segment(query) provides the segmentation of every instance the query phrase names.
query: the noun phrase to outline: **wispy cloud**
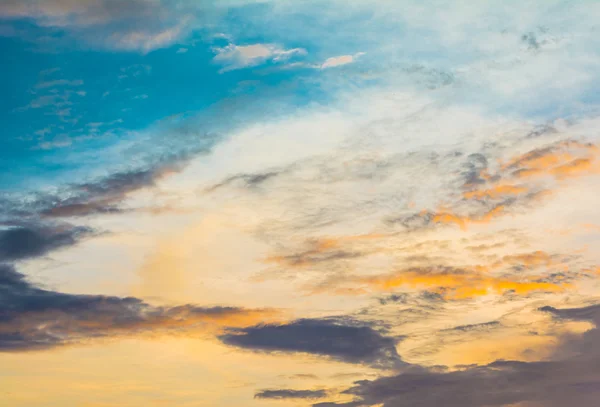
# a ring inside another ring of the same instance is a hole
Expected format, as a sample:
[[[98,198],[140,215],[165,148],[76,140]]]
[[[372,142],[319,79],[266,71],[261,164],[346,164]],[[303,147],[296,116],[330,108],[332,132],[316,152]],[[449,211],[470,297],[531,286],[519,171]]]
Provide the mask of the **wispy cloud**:
[[[260,391],[256,393],[254,397],[258,399],[286,400],[291,399],[315,399],[324,398],[327,394],[325,390],[306,390],[284,389],[266,389]]]
[[[287,49],[275,44],[261,44],[261,43],[245,45],[238,45],[231,43],[225,47],[213,49],[217,55],[213,59],[214,62],[224,66],[220,72],[225,72],[233,70],[256,66],[269,61],[276,63],[282,63],[296,56],[302,56],[307,54],[306,50],[299,48]]]

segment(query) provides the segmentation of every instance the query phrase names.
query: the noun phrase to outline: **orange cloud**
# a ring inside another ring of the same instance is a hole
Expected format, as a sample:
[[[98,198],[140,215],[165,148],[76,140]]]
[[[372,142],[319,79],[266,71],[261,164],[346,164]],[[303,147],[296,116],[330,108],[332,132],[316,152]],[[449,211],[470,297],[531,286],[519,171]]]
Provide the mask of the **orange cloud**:
[[[592,173],[594,170],[593,163],[593,159],[587,158],[580,158],[554,168],[550,172],[558,178],[572,177],[587,173]]]
[[[598,153],[598,149],[595,145],[582,143],[574,141],[567,141],[558,144],[553,147],[540,150],[535,150],[517,157],[502,166],[502,170],[513,170],[512,176],[522,179],[536,176],[549,175],[559,179],[597,172],[598,168],[596,161]]]
[[[501,294],[508,291],[512,291],[517,294],[522,295],[537,291],[554,292],[559,292],[567,288],[568,284],[559,285],[554,283],[536,281],[532,278],[515,281],[505,278],[489,276],[474,272],[455,270],[450,271],[442,270],[433,272],[420,270],[405,270],[394,275],[363,278],[361,282],[376,290],[387,291],[402,287],[427,289],[437,293],[448,299],[467,299],[494,293]]]
[[[560,292],[572,287],[568,282],[559,280],[551,282],[541,281],[542,276],[496,276],[489,273],[505,264],[524,264],[530,267],[554,264],[554,258],[546,253],[540,251],[530,253],[504,257],[501,261],[488,266],[478,265],[458,268],[437,266],[431,267],[413,267],[400,270],[390,274],[371,276],[353,276],[341,281],[339,279],[326,281],[311,289],[312,294],[328,292],[338,295],[363,295],[373,291],[394,291],[400,288],[424,290],[436,293],[450,300],[457,300],[474,298],[491,294],[501,294],[509,292],[519,295],[525,295],[535,292]]]
[[[598,275],[600,276],[600,266],[596,266],[594,267],[582,270],[584,273]]]
[[[464,199],[468,201],[476,201],[487,200],[496,201],[497,205],[492,209],[482,215],[478,214],[458,215],[455,210],[442,209],[433,214],[432,222],[436,224],[455,224],[465,231],[470,224],[487,223],[506,211],[503,203],[506,199],[526,195],[521,198],[530,201],[544,198],[553,193],[542,184],[533,183],[533,177],[543,176],[550,177],[558,181],[579,176],[600,173],[600,164],[597,159],[599,149],[595,145],[582,143],[575,141],[566,141],[547,148],[533,150],[513,158],[504,164],[500,163],[500,170],[492,176],[484,169],[480,171],[479,178],[485,181],[484,185],[465,184],[464,187],[470,189],[462,193]],[[520,184],[515,184],[515,179],[521,180]]]
[[[600,225],[593,224],[587,223],[589,224],[583,224],[582,227],[587,231],[600,231]]]
[[[360,253],[350,250],[345,250],[344,247],[347,243],[358,242],[368,240],[377,240],[389,237],[389,235],[372,233],[368,234],[330,237],[309,240],[309,249],[285,255],[280,255],[270,256],[263,259],[264,263],[270,263],[284,265],[290,267],[307,267],[323,261],[343,259],[357,257]]]
[[[551,255],[545,252],[541,251],[534,251],[534,252],[522,254],[503,256],[502,263],[506,264],[517,265],[521,265],[529,267],[547,266],[551,266],[557,263]]]
[[[71,345],[87,342],[96,338],[109,339],[136,337],[153,337],[197,335],[218,335],[228,328],[240,328],[265,323],[279,322],[283,320],[282,311],[271,309],[244,309],[232,307],[219,307],[205,308],[188,305],[169,308],[144,308],[142,304],[138,310],[129,315],[124,315],[128,310],[110,309],[112,303],[115,299],[106,299],[106,306],[98,305],[94,308],[71,311],[58,309],[42,311],[23,312],[8,322],[0,324],[0,334],[10,334],[19,333],[21,346],[15,346],[14,351],[23,351]]]
[[[433,223],[450,224],[457,224],[462,230],[466,230],[469,224],[484,224],[488,223],[493,219],[501,215],[505,209],[503,205],[498,205],[484,214],[477,217],[469,216],[462,216],[449,212],[442,212],[434,214],[432,219]]]
[[[481,199],[488,198],[495,199],[500,198],[506,196],[514,195],[518,195],[527,192],[528,188],[521,186],[512,185],[508,184],[500,184],[488,189],[469,191],[465,192],[463,195],[466,199]]]

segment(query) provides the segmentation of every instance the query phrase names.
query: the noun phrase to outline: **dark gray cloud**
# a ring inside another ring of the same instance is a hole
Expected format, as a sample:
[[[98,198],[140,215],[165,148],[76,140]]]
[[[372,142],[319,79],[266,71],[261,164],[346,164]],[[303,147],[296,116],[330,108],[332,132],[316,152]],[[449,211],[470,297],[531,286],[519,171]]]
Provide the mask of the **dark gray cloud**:
[[[65,224],[51,224],[46,225],[36,225],[14,226],[4,230],[0,230],[0,262],[23,260],[44,255],[53,250],[73,245],[86,236],[92,234],[92,229],[85,227],[77,227]]]
[[[277,400],[294,399],[316,399],[325,397],[327,394],[325,390],[303,390],[281,389],[265,389],[267,390],[262,390],[256,393],[254,397],[260,399],[273,399]]]
[[[492,321],[483,323],[475,324],[471,324],[458,326],[444,330],[442,331],[463,331],[461,332],[473,331],[486,330],[500,326],[500,322],[496,321]]]
[[[55,194],[36,194],[26,197],[5,197],[0,200],[0,226],[5,226],[0,231],[0,262],[10,262],[28,259],[45,255],[52,251],[74,245],[83,239],[94,234],[94,230],[89,227],[72,225],[58,220],[61,219],[99,214],[116,213],[123,211],[122,203],[129,193],[148,187],[154,186],[156,181],[174,171],[179,171],[196,151],[177,155],[172,155],[146,168],[114,173],[96,180],[67,186],[62,192]]]
[[[117,213],[124,210],[120,205],[130,193],[146,188],[155,186],[157,181],[172,173],[182,170],[193,154],[187,154],[176,155],[157,162],[147,167],[114,173],[96,180],[68,186],[67,190],[59,195],[49,196],[39,196],[32,206],[42,217],[59,218],[84,216],[96,214]]]
[[[232,307],[201,307],[189,304],[175,307],[156,307],[148,304],[137,298],[95,295],[79,295],[62,293],[37,287],[28,282],[23,275],[15,270],[12,266],[0,264],[0,351],[21,351],[50,348],[83,341],[94,338],[119,336],[145,332],[178,331],[200,328],[233,317],[241,317],[261,311]]]
[[[280,256],[270,259],[287,266],[303,266],[339,260],[352,259],[363,256],[364,253],[345,250],[333,250],[329,251],[311,250],[306,251],[289,255]]]
[[[50,220],[104,214],[118,213],[141,209],[125,207],[124,202],[130,194],[143,189],[155,187],[159,181],[175,173],[182,171],[193,158],[209,153],[214,145],[222,138],[218,134],[194,132],[181,126],[177,127],[165,123],[163,131],[159,131],[157,136],[134,145],[128,153],[142,164],[111,172],[101,176],[80,182],[62,185],[52,192],[37,192],[20,195],[16,194],[0,197],[0,224],[46,223]],[[173,140],[169,141],[162,140],[163,132],[171,135]],[[153,148],[145,144],[164,146]],[[141,154],[139,149],[151,151]]]
[[[267,172],[258,173],[250,174],[240,174],[227,178],[221,182],[210,187],[206,189],[206,192],[212,192],[221,188],[225,186],[228,186],[233,184],[240,183],[247,188],[252,188],[257,187],[271,179],[281,174],[281,171],[269,171]]]
[[[488,160],[485,155],[479,153],[475,153],[469,155],[464,165],[464,170],[462,171],[462,175],[464,178],[464,186],[474,186],[483,184],[487,181],[481,177],[482,172],[488,168]]]
[[[409,294],[405,293],[402,293],[398,294],[392,294],[378,299],[380,305],[386,305],[390,303],[399,303],[403,304],[407,303],[408,298]]]
[[[596,407],[600,398],[600,330],[595,328],[585,333],[581,338],[568,337],[549,361],[533,362],[499,361],[483,366],[466,366],[462,370],[449,372],[429,371],[424,369],[414,370],[410,369],[399,375],[371,380],[358,381],[343,393],[355,396],[355,401],[348,403],[316,403],[314,407],[329,407],[338,406],[353,407],[381,405],[385,407],[435,407],[439,406],[456,407],[481,407],[504,406],[528,402],[536,403],[545,407],[563,407],[567,405],[582,407]],[[545,306],[541,311],[552,313],[556,318],[582,320],[598,323],[600,319],[600,305],[573,309],[557,309]]]
[[[397,368],[404,365],[395,349],[396,339],[383,335],[371,326],[345,318],[333,318],[329,319],[300,319],[287,324],[279,325],[262,325],[246,328],[233,330],[219,337],[224,344],[258,351],[277,352],[297,352],[325,356],[338,360],[350,363],[365,364],[381,368]]]
[[[116,173],[93,182],[89,182],[71,186],[69,198],[49,197],[37,203],[42,207],[40,212],[43,216],[52,217],[68,217],[83,216],[102,213],[112,213],[121,212],[121,208],[117,205],[130,193],[154,185],[156,180],[162,176],[167,170],[166,168],[152,168],[147,169]]]

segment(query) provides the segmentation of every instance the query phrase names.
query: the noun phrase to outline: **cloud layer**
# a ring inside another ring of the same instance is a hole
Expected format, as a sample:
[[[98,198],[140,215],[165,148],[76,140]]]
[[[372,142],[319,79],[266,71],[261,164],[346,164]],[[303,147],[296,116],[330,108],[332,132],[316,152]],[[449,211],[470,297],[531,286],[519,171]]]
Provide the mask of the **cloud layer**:
[[[247,326],[273,314],[268,310],[248,310],[232,307],[204,307],[188,305],[167,308],[163,307],[154,307],[137,298],[129,297],[125,298],[94,295],[78,295],[62,293],[39,288],[26,281],[24,276],[9,265],[0,265],[0,351],[22,351],[51,348],[64,345],[81,343],[93,339],[137,335],[145,333],[155,334],[159,333],[206,332],[225,326]]]
[[[371,381],[360,381],[344,392],[356,396],[356,401],[345,403],[320,403],[313,405],[318,407],[337,406],[369,406],[380,405],[387,407],[419,406],[424,407],[444,405],[451,406],[477,407],[514,405],[520,403],[540,403],[544,406],[556,407],[571,403],[584,407],[594,406],[599,395],[598,354],[599,329],[595,328],[585,334],[582,339],[565,338],[561,348],[556,353],[556,360],[537,362],[498,361],[484,366],[467,366],[460,370],[449,372],[408,372],[397,376],[385,377]],[[590,307],[569,309],[557,309],[546,306],[540,310],[552,313],[557,318],[585,320],[598,324],[600,320],[599,307],[595,305]],[[568,352],[569,356],[562,356],[564,351]]]

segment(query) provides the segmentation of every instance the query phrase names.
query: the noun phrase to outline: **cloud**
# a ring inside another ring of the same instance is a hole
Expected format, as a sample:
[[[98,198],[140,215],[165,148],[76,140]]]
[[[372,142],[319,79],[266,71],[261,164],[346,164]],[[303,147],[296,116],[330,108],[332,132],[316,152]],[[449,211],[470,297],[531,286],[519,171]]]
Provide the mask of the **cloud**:
[[[356,259],[367,255],[378,250],[371,248],[362,251],[346,246],[353,243],[367,243],[371,241],[381,241],[389,237],[388,235],[372,233],[372,234],[341,236],[332,236],[315,239],[309,239],[305,242],[306,250],[294,251],[292,253],[275,255],[267,257],[263,261],[268,264],[274,264],[286,267],[295,268],[308,267],[313,266],[319,263],[330,263],[337,260],[352,259]]]
[[[455,225],[464,231],[473,225],[490,223],[498,218],[543,200],[565,185],[565,181],[571,178],[589,176],[600,173],[600,164],[597,145],[568,139],[532,149],[507,160],[499,160],[496,170],[490,168],[490,158],[480,153],[469,155],[463,166],[467,169],[461,173],[464,181],[460,187],[462,194],[453,198],[453,202],[440,205],[436,210],[426,210],[403,217],[389,220],[393,223],[399,223],[410,229],[426,228],[437,225]]]
[[[387,275],[360,277],[348,277],[337,283],[335,281],[327,282],[316,287],[315,292],[330,290],[342,294],[352,293],[354,291],[343,289],[349,287],[361,294],[367,288],[377,291],[394,291],[400,288],[426,290],[440,295],[446,300],[459,300],[494,294],[502,294],[510,292],[519,295],[525,295],[535,292],[560,292],[570,287],[568,283],[556,283],[543,281],[543,277],[530,275],[526,277],[510,276],[497,276],[477,270],[461,269],[455,269],[451,267],[437,266],[404,269]]]
[[[217,54],[213,59],[214,62],[224,66],[220,72],[225,72],[238,69],[255,66],[270,61],[274,63],[279,63],[284,62],[296,56],[302,56],[307,54],[306,50],[299,48],[287,49],[275,44],[266,44],[256,43],[258,44],[242,45],[230,44],[225,47],[213,49]]]
[[[276,264],[287,267],[295,268],[300,267],[309,267],[318,263],[323,263],[346,259],[352,259],[360,257],[364,254],[360,252],[354,251],[333,249],[328,247],[323,247],[321,243],[317,241],[312,243],[314,247],[304,251],[292,254],[271,256],[264,259],[265,263]]]
[[[258,399],[271,399],[276,400],[299,399],[317,399],[325,397],[328,393],[324,390],[303,390],[281,389],[266,389],[260,391],[256,393],[254,397]]]
[[[114,33],[109,39],[111,46],[124,50],[141,50],[145,52],[149,52],[155,49],[167,47],[175,43],[184,36],[188,28],[190,18],[183,18],[180,22],[175,25],[163,29],[155,30],[144,28],[133,30],[122,33]]]
[[[0,351],[22,351],[51,348],[63,345],[74,344],[97,338],[105,338],[150,333],[208,332],[226,327],[241,327],[255,324],[260,321],[270,320],[276,313],[272,310],[256,310],[233,307],[203,307],[192,305],[185,305],[170,307],[155,307],[133,297],[116,297],[112,296],[67,294],[39,288],[26,281],[24,276],[11,266],[3,264],[0,268]]]
[[[206,189],[206,192],[212,192],[225,186],[228,186],[232,184],[235,184],[241,181],[243,186],[247,188],[253,188],[257,187],[266,182],[270,179],[278,176],[282,171],[268,171],[260,173],[252,174],[240,174],[229,177],[222,181]]]
[[[137,50],[146,52],[171,45],[181,39],[187,34],[191,21],[184,11],[172,9],[166,2],[159,0],[135,0],[126,2],[111,0],[84,0],[80,1],[64,0],[8,0],[0,3],[0,18],[9,19],[30,19],[42,27],[51,27],[65,30],[73,36],[93,45],[121,50]]]
[[[10,227],[4,230],[0,230],[0,262],[23,260],[44,255],[51,251],[62,248],[71,246],[75,244],[83,238],[91,234],[92,230],[89,228],[81,226],[76,227],[66,224],[53,224],[51,225],[31,225]]]
[[[305,353],[329,357],[342,362],[364,364],[380,368],[397,368],[404,365],[395,349],[395,339],[385,336],[366,324],[346,319],[301,319],[287,324],[275,325],[262,325],[234,330],[219,337],[224,344],[257,351]]]
[[[171,173],[177,171],[181,163],[174,161],[171,165],[167,163],[146,169],[115,173],[96,181],[73,185],[71,189],[71,196],[63,199],[59,197],[46,198],[45,202],[41,201],[37,204],[45,208],[40,211],[43,216],[54,218],[82,216],[104,213],[113,213],[122,211],[119,204],[131,193],[141,189],[154,186],[157,181]]]
[[[71,80],[59,79],[61,80],[56,80],[41,82],[37,84],[36,84],[35,88],[39,89],[43,89],[52,87],[61,86],[79,86],[83,85],[83,81],[81,80]]]
[[[407,406],[430,407],[442,405],[450,407],[485,407],[515,405],[519,403],[539,403],[546,407],[558,407],[571,404],[583,407],[594,407],[600,394],[600,380],[597,367],[600,362],[600,331],[598,327],[600,320],[600,306],[595,305],[582,308],[562,309],[547,306],[539,310],[553,314],[556,318],[568,320],[582,320],[592,322],[597,326],[580,337],[566,336],[550,361],[530,362],[498,361],[482,366],[464,366],[456,371],[442,372],[433,370],[409,371],[399,375],[370,380],[359,381],[342,393],[355,396],[355,401],[347,403],[316,403],[314,407],[345,406],[365,406],[400,407]]]
[[[320,66],[321,69],[326,69],[349,64],[354,63],[358,57],[365,54],[361,52],[362,53],[357,53],[353,55],[343,55],[327,58]]]
[[[212,137],[208,137],[200,143],[180,153],[167,153],[154,162],[140,167],[114,173],[85,182],[65,186],[56,193],[37,194],[20,208],[29,210],[29,217],[56,218],[79,217],[100,214],[119,213],[128,210],[120,205],[132,194],[143,189],[154,187],[159,181],[184,169],[192,158],[209,151],[216,139]]]

